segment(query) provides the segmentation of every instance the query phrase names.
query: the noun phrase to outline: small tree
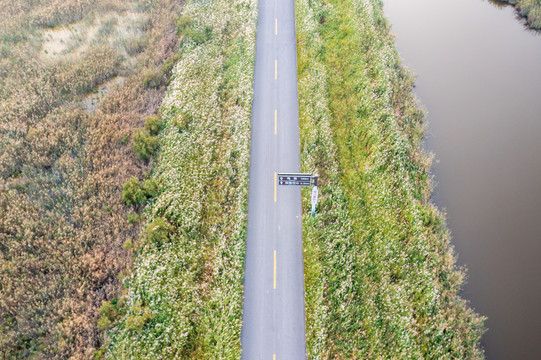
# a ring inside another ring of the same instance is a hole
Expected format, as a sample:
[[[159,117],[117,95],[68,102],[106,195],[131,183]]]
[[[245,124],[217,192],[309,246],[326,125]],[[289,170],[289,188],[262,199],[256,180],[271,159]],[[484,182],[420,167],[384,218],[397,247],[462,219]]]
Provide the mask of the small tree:
[[[155,197],[158,192],[158,184],[152,179],[147,179],[142,183],[135,177],[131,177],[123,186],[123,195],[122,193],[123,200],[127,205],[134,204],[144,205],[147,202],[148,198]]]
[[[100,316],[97,322],[98,329],[101,331],[105,330],[111,327],[115,321],[120,315],[119,310],[114,303],[106,301],[102,301],[102,305],[99,309]]]
[[[158,139],[156,136],[152,136],[147,130],[143,129],[139,129],[134,135],[133,140],[133,149],[137,156],[141,160],[147,160],[151,157],[158,147]]]
[[[127,205],[134,204],[143,204],[146,202],[147,198],[146,194],[143,190],[141,184],[137,178],[138,177],[133,177],[123,184],[123,191],[122,196],[123,200]]]
[[[170,235],[174,229],[174,227],[162,218],[158,217],[153,221],[149,224],[147,226],[144,231],[144,235],[147,241],[154,244],[160,246],[169,241]]]

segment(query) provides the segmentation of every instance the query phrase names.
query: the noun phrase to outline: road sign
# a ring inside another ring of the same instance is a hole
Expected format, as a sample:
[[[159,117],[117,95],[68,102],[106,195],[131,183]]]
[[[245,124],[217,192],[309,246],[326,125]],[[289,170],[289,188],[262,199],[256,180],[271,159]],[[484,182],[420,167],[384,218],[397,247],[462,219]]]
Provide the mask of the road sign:
[[[311,214],[314,215],[315,215],[316,206],[318,198],[318,188],[317,186],[313,186],[312,192],[311,203],[312,207],[311,210]]]
[[[310,174],[288,173],[279,173],[278,176],[278,184],[281,185],[288,185],[305,186],[309,186],[311,185],[311,181],[312,175]]]

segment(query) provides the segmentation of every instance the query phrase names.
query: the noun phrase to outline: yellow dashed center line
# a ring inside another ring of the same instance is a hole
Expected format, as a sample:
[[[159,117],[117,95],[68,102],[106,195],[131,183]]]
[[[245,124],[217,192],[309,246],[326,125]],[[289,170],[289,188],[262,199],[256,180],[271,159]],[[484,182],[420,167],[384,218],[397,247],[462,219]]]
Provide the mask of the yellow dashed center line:
[[[276,263],[276,249],[274,252],[274,277],[273,288],[276,289],[276,266],[277,268]]]
[[[277,355],[273,354],[273,360],[276,360],[276,356]]]

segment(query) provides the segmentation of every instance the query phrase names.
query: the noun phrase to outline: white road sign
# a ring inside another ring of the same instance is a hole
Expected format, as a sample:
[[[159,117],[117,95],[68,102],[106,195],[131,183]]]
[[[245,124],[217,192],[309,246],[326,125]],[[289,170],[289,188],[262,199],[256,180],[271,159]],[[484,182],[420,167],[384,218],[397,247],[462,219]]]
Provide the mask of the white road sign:
[[[318,197],[318,187],[316,186],[314,186],[312,192],[311,204],[314,205],[317,203]]]

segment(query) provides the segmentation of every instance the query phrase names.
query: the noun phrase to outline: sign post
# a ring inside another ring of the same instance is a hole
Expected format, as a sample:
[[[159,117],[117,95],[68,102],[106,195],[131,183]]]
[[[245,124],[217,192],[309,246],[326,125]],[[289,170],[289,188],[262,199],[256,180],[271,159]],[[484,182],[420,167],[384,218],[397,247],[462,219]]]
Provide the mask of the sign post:
[[[312,191],[311,203],[312,205],[312,215],[315,215],[315,211],[318,198],[318,175],[307,174],[299,173],[278,173],[278,185],[291,186],[313,186]]]

